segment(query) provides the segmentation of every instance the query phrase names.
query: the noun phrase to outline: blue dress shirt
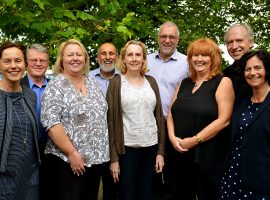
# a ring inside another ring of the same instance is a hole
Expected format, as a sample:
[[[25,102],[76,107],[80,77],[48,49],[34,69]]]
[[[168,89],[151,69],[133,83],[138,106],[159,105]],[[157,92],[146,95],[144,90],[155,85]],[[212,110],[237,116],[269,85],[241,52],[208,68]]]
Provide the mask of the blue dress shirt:
[[[47,78],[45,78],[42,86],[41,87],[37,86],[28,76],[29,84],[29,86],[31,90],[32,90],[36,93],[37,97],[37,103],[36,108],[38,120],[39,132],[39,141],[42,143],[46,143],[47,141],[47,134],[44,127],[42,125],[40,120],[41,108],[41,97],[43,93],[48,82]]]
[[[167,116],[169,108],[177,86],[179,85],[182,80],[188,76],[188,68],[187,57],[176,50],[169,59],[164,61],[160,56],[158,52],[158,51],[148,55],[147,57],[149,72],[147,72],[147,74],[153,76],[156,80],[158,84],[160,92],[163,111],[165,117],[167,120]]]
[[[108,88],[110,79],[114,77],[116,75],[121,73],[116,69],[115,70],[114,75],[109,79],[108,80],[104,78],[100,72],[100,68],[98,68],[96,69],[91,71],[90,73],[92,77],[96,79],[99,85],[100,89],[101,89],[104,96],[105,97],[106,97],[106,93]]]

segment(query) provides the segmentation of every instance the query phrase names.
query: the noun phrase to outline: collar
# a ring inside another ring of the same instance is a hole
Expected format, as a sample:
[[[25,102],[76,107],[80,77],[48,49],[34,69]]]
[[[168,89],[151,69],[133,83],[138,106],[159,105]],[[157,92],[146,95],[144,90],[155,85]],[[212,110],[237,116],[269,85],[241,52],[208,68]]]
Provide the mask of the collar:
[[[100,71],[100,68],[98,68],[94,70],[93,69],[92,74],[94,76],[98,76],[103,77]],[[119,69],[118,71],[115,67],[114,73],[112,77],[116,76],[114,75],[119,75],[120,74]]]
[[[36,85],[28,75],[29,84],[30,88],[33,88],[34,85]],[[44,79],[42,86],[46,86],[48,82],[47,78],[45,76]]]
[[[165,61],[172,60],[178,60],[179,58],[177,48],[173,53],[173,54],[169,57],[170,58]],[[159,50],[155,52],[155,58],[159,58],[159,59],[163,60],[161,57],[159,52],[161,51]]]

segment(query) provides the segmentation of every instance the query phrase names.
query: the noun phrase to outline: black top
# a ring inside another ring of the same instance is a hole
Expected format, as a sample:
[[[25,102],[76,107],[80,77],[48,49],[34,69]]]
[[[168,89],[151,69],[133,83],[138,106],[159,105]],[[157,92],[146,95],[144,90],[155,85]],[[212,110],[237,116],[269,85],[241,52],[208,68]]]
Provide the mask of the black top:
[[[244,79],[244,75],[241,71],[240,65],[239,61],[234,61],[234,63],[228,67],[223,70],[223,73],[225,77],[229,77],[232,81],[234,90],[236,97],[236,98],[240,98],[239,96],[244,94],[245,96],[248,92],[248,94],[251,94],[252,90],[251,89],[248,85]]]
[[[218,107],[215,96],[216,91],[219,84],[223,77],[224,76],[219,75],[208,81],[204,81],[202,85],[193,94],[192,91],[194,84],[190,78],[184,79],[181,84],[179,91],[178,96],[172,107],[172,114],[174,123],[175,135],[180,138],[191,137],[195,135],[212,122],[218,117]],[[223,131],[213,138],[207,141],[202,143],[194,148],[183,154],[176,154],[178,155],[187,157],[187,159],[194,160],[200,167],[203,172],[213,181],[218,184],[223,171],[226,149],[227,140],[226,136]]]

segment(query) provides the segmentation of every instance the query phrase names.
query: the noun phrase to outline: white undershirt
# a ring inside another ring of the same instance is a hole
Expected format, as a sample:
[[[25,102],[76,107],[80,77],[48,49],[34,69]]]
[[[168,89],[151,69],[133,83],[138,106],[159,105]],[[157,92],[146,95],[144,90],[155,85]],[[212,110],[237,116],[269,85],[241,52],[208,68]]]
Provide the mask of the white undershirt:
[[[157,129],[156,120],[154,115],[154,111],[156,106],[156,97],[154,92],[146,78],[144,78],[144,83],[141,87],[136,87],[129,84],[125,77],[121,75],[121,101],[123,117],[124,139],[125,146],[134,147],[146,147],[154,145],[158,143]]]

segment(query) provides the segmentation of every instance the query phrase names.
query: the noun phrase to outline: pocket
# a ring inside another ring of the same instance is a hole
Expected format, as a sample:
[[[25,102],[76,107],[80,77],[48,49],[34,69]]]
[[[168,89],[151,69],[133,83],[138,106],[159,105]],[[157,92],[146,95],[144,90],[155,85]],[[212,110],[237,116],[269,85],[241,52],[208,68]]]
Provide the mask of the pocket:
[[[35,163],[37,164],[33,164],[31,167],[31,171],[30,184],[32,186],[39,185],[39,164]]]

